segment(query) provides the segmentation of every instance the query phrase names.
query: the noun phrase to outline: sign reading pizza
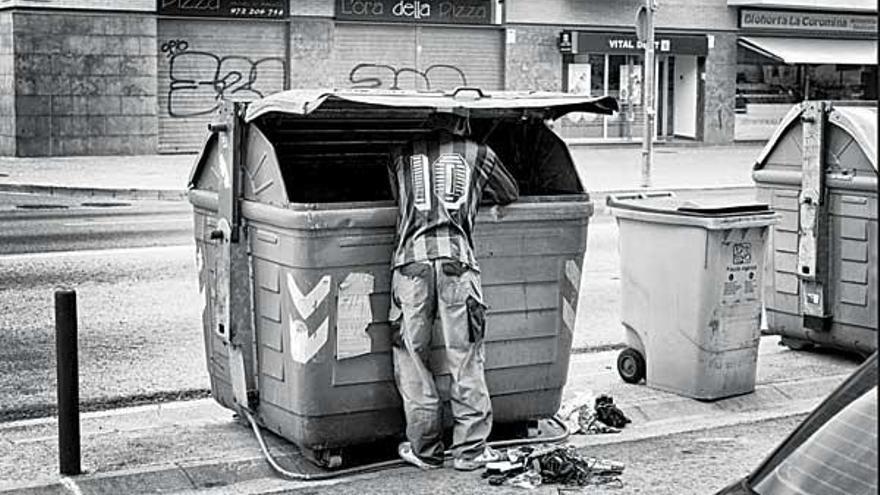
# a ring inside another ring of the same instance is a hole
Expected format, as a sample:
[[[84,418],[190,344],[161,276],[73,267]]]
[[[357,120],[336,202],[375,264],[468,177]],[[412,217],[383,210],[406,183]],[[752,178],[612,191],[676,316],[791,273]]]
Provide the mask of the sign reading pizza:
[[[491,24],[493,20],[493,0],[336,0],[336,18],[340,20],[348,20],[417,23],[473,24]]]

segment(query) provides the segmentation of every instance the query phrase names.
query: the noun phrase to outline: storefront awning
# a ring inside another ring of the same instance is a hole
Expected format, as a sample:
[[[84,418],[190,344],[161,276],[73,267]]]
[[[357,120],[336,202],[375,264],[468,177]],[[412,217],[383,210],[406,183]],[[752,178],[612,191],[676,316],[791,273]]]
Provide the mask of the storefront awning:
[[[767,57],[789,64],[834,64],[877,65],[877,40],[835,39],[787,38],[741,36],[738,41],[741,46]]]

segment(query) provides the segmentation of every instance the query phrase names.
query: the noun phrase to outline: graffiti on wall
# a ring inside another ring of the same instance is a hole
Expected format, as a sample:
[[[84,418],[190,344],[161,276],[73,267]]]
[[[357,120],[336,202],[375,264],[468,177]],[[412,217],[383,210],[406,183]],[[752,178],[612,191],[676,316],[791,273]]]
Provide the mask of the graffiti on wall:
[[[374,63],[359,63],[353,67],[349,73],[349,80],[352,84],[352,88],[381,88],[386,87],[393,90],[400,89],[416,89],[431,90],[442,89],[441,85],[451,89],[458,86],[467,86],[467,77],[461,69],[451,64],[433,64],[422,70],[410,67],[396,67],[391,65]],[[401,77],[408,75],[413,76],[413,88],[401,88]]]
[[[236,99],[255,99],[282,89],[277,82],[287,70],[284,59],[280,57],[267,57],[256,59],[239,55],[219,55],[208,51],[198,50],[191,50],[189,42],[183,38],[165,41],[159,48],[168,60],[169,72],[167,111],[171,117],[182,118],[209,114],[215,111],[224,97],[236,97]],[[267,75],[275,72],[274,83]]]

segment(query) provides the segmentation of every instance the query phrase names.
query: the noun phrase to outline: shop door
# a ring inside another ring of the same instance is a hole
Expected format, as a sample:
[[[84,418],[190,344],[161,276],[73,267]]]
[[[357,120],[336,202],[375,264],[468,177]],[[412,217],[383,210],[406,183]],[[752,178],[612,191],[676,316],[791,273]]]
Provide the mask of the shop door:
[[[445,27],[398,26],[343,23],[336,26],[336,85],[340,87],[431,90],[448,90],[461,86],[475,86],[488,90],[503,89],[502,31],[498,29]]]
[[[166,153],[198,151],[206,136],[208,123],[223,98],[253,100],[284,89],[286,68],[286,39],[284,23],[237,20],[233,21],[190,19],[160,19],[158,23],[158,78],[159,152]]]
[[[698,65],[696,56],[685,56],[677,55],[674,62],[673,117],[673,128],[675,136],[696,139],[698,100]]]

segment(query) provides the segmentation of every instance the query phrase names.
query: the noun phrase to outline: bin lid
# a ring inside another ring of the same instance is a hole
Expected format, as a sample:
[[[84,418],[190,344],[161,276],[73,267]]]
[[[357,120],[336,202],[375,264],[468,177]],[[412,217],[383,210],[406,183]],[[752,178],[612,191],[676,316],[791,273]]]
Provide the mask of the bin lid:
[[[776,222],[776,214],[766,203],[756,202],[731,202],[718,199],[690,200],[678,198],[670,193],[636,194],[626,195],[612,195],[607,198],[607,204],[615,216],[652,222],[698,226],[710,229],[735,228],[768,225]]]
[[[614,208],[620,208],[665,214],[669,214],[704,217],[764,214],[773,214],[768,204],[759,202],[744,202],[734,203],[717,200],[702,200],[698,201],[681,199],[674,196],[644,197],[635,198],[627,197],[623,199],[619,197],[609,196],[608,205]]]
[[[477,88],[459,88],[446,92],[424,92],[404,90],[385,90],[355,89],[336,90],[330,89],[304,89],[278,92],[249,104],[245,118],[247,123],[269,113],[276,113],[305,116],[323,108],[339,108],[370,106],[402,109],[413,108],[449,111],[464,110],[476,113],[483,111],[529,111],[548,119],[556,119],[570,112],[581,112],[611,114],[618,110],[617,100],[612,97],[588,97],[562,93],[540,92],[485,92]]]
[[[877,105],[851,105],[831,104],[827,114],[828,122],[852,137],[869,161],[875,172],[877,171]],[[780,145],[791,127],[799,121],[806,108],[805,103],[794,106],[783,119],[757,158],[754,168],[755,171],[763,169],[776,148]]]

